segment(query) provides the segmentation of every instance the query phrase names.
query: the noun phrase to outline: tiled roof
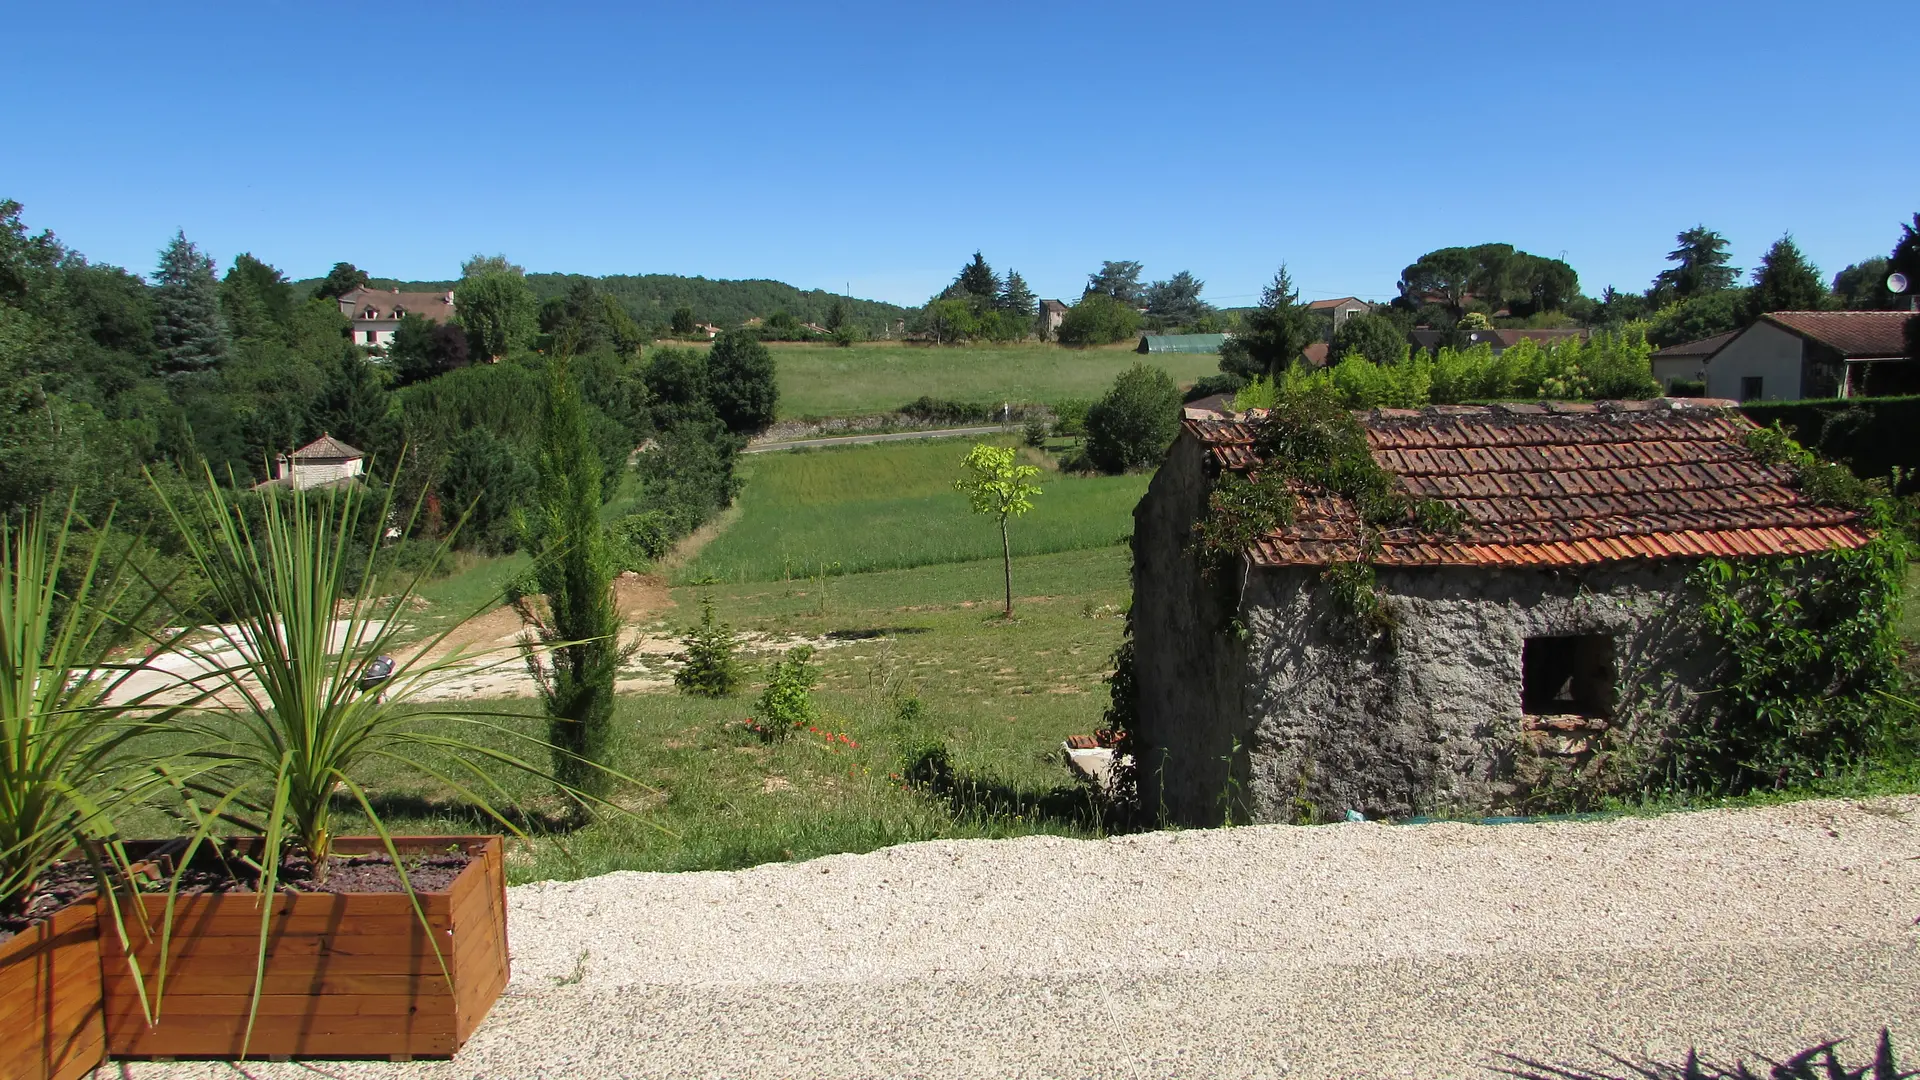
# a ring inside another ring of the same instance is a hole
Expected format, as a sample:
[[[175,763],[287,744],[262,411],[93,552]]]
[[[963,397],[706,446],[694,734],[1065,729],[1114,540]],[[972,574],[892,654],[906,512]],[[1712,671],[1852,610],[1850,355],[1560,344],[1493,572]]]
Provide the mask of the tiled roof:
[[[397,320],[404,314],[413,314],[441,323],[449,322],[454,311],[450,292],[401,292],[394,290],[379,290],[361,286],[340,297],[341,310],[355,320]],[[372,315],[365,314],[371,309]]]
[[[1412,497],[1438,499],[1461,511],[1466,524],[1454,534],[1424,533],[1410,526],[1381,529],[1382,550],[1368,560],[1382,566],[1512,565],[1583,565],[1635,559],[1794,554],[1860,546],[1869,540],[1854,511],[1815,505],[1797,489],[1790,469],[1762,462],[1746,449],[1743,436],[1754,426],[1727,402],[1713,399],[1675,399],[1650,402],[1430,407],[1424,410],[1379,410],[1359,415],[1374,458]],[[1293,522],[1256,542],[1251,561],[1261,566],[1320,565],[1363,558],[1357,511],[1343,498],[1302,492]],[[1183,424],[1221,467],[1238,471],[1257,469],[1256,412],[1239,419],[1187,417]]]
[[[1303,348],[1302,356],[1308,365],[1317,368],[1324,367],[1329,363],[1330,345],[1324,342],[1315,342],[1307,345]]]
[[[1312,310],[1327,310],[1353,303],[1366,304],[1366,302],[1350,296],[1338,298],[1310,301],[1307,307]]]
[[[1844,358],[1871,358],[1902,357],[1906,355],[1903,333],[1905,323],[1913,313],[1869,311],[1802,312],[1769,312],[1763,318],[1803,337],[1837,350]]]
[[[1718,352],[1721,347],[1739,335],[1740,330],[1733,330],[1694,341],[1678,344],[1661,349],[1651,354],[1651,359],[1697,357],[1709,357]]]
[[[323,434],[320,438],[294,451],[291,456],[294,460],[325,459],[344,459],[365,458],[364,453],[327,434]]]

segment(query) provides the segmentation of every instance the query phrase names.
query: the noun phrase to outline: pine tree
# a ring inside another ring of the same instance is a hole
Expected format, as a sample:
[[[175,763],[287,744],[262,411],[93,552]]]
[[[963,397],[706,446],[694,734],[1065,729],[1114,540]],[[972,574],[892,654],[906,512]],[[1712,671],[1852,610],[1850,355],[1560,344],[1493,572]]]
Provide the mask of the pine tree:
[[[1285,370],[1301,357],[1306,346],[1318,340],[1318,325],[1308,307],[1302,303],[1283,263],[1271,283],[1264,289],[1259,306],[1246,314],[1242,331],[1227,340],[1221,349],[1219,365],[1222,372],[1250,379],[1257,376],[1273,376]]]
[[[1007,273],[998,297],[997,306],[999,310],[1009,313],[1020,319],[1032,319],[1035,314],[1036,297],[1018,272],[1010,269]]]
[[[969,300],[977,312],[993,305],[1000,291],[1000,280],[984,259],[981,252],[976,251],[970,263],[963,267],[950,291]]]
[[[1791,237],[1787,235],[1778,240],[1768,251],[1753,276],[1753,287],[1750,291],[1750,316],[1756,317],[1767,312],[1817,310],[1827,305],[1828,293],[1817,268],[1808,262]]]
[[[155,337],[163,370],[169,374],[182,374],[211,370],[227,351],[220,309],[220,290],[213,263],[179,232],[161,253],[158,269],[154,275]]]
[[[841,298],[836,296],[826,315],[824,325],[828,331],[838,331],[846,322],[847,314],[845,304]]]
[[[275,340],[284,339],[294,306],[292,286],[280,271],[244,252],[238,256],[220,284],[221,309],[234,340],[250,339]]]
[[[390,414],[391,397],[373,366],[355,347],[343,349],[309,410],[309,427],[316,432],[328,434],[378,459],[394,446],[396,426]]]
[[[1741,273],[1740,269],[1729,265],[1728,242],[1718,233],[1698,225],[1677,235],[1678,246],[1667,258],[1678,264],[1660,273],[1655,280],[1655,290],[1670,293],[1681,299],[1731,288]]]

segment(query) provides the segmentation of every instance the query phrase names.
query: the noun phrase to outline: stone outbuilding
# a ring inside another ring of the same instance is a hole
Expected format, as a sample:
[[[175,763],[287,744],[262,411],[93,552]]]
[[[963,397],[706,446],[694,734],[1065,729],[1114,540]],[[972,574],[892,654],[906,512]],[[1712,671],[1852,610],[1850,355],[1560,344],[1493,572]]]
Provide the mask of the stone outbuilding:
[[[366,455],[361,451],[324,432],[321,437],[287,454],[278,455],[275,460],[275,476],[255,487],[284,486],[298,491],[354,483],[363,474]]]
[[[1758,459],[1744,439],[1754,426],[1723,399],[1665,399],[1649,402],[1434,407],[1358,414],[1372,457],[1411,498],[1440,500],[1458,511],[1464,524],[1447,532],[1387,527],[1370,536],[1349,500],[1298,490],[1292,522],[1258,538],[1237,564],[1204,574],[1193,534],[1222,471],[1260,470],[1260,417],[1193,410],[1135,513],[1133,625],[1137,700],[1133,748],[1143,807],[1180,823],[1219,824],[1230,805],[1242,820],[1289,821],[1486,811],[1511,806],[1543,759],[1579,767],[1600,744],[1628,749],[1696,706],[1718,661],[1694,629],[1688,575],[1702,559],[1799,555],[1868,543],[1857,512],[1812,503],[1789,468]],[[1345,615],[1327,568],[1352,562],[1371,565],[1383,620],[1364,629]]]

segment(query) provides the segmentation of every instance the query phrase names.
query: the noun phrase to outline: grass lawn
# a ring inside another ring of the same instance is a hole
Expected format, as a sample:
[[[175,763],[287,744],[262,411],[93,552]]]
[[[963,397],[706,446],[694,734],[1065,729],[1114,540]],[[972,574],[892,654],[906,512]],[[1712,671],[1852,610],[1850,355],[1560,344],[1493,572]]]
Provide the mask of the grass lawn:
[[[777,412],[782,419],[859,415],[895,410],[923,396],[967,402],[1054,402],[1065,399],[1095,399],[1107,390],[1119,373],[1140,360],[1162,367],[1182,387],[1219,370],[1216,354],[1143,357],[1133,351],[1134,342],[1086,350],[1042,344],[943,347],[879,342],[843,348],[830,345],[768,343],[775,360],[780,394]]]
[[[954,488],[969,441],[944,438],[743,456],[740,467],[745,479],[739,518],[674,576],[681,583],[710,580],[736,583],[807,578],[834,566],[848,574],[999,557],[1002,543],[994,520],[971,514],[966,498]],[[1043,488],[1032,512],[1011,522],[1011,541],[1016,556],[1113,546],[1132,532],[1132,509],[1147,488],[1148,476],[1087,477],[1048,471],[1038,479]],[[1028,450],[1030,459],[1051,469],[1051,458]]]
[[[622,869],[665,870],[722,869],[942,837],[1007,836],[1041,832],[1092,835],[1096,828],[1083,791],[1073,784],[1057,750],[1064,735],[1095,729],[1107,698],[1102,680],[1121,631],[1119,612],[1129,596],[1127,549],[1110,547],[1020,559],[1014,566],[1019,618],[1010,623],[997,619],[1002,570],[997,560],[859,575],[833,581],[827,594],[775,583],[676,589],[673,623],[690,622],[702,593],[713,597],[719,615],[740,629],[803,635],[836,643],[821,651],[823,726],[854,740],[851,747],[807,735],[765,747],[738,726],[765,681],[761,671],[739,699],[709,701],[662,693],[624,695],[618,707],[621,735],[614,766],[650,786],[620,797],[638,816],[616,816],[569,836],[514,846],[508,864],[513,881],[573,877]],[[441,834],[499,830],[436,786],[401,778],[377,761],[365,776],[384,802],[388,825],[397,832]],[[933,739],[948,744],[957,774],[972,782],[976,798],[958,806],[904,788],[893,778],[907,753]],[[533,812],[554,806],[540,787],[508,775],[502,783]],[[364,832],[365,818],[343,805],[336,833]],[[476,708],[534,712],[534,701],[474,702]],[[537,734],[545,721],[524,716],[502,722]],[[923,703],[919,717],[902,719],[899,704],[910,696]],[[167,831],[157,819],[130,823],[132,833]]]

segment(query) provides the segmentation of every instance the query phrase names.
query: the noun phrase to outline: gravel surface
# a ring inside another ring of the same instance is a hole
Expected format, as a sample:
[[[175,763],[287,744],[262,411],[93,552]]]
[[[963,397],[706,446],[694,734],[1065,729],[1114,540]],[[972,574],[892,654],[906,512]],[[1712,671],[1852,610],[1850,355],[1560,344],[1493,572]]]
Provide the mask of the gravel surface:
[[[1885,1024],[1909,1057],[1920,1049],[1920,796],[1591,822],[1493,826],[1361,824],[1158,833],[1087,842],[1054,838],[935,842],[729,873],[619,874],[510,889],[513,981],[488,1020],[454,1062],[247,1064],[252,1077],[609,1077],[1486,1077],[1501,1053],[1600,1064],[1595,1049],[1673,1057],[1691,1045],[1716,1055],[1778,1054],[1838,1035],[1859,1048]],[[229,1065],[131,1064],[125,1075],[143,1080],[239,1076]]]

